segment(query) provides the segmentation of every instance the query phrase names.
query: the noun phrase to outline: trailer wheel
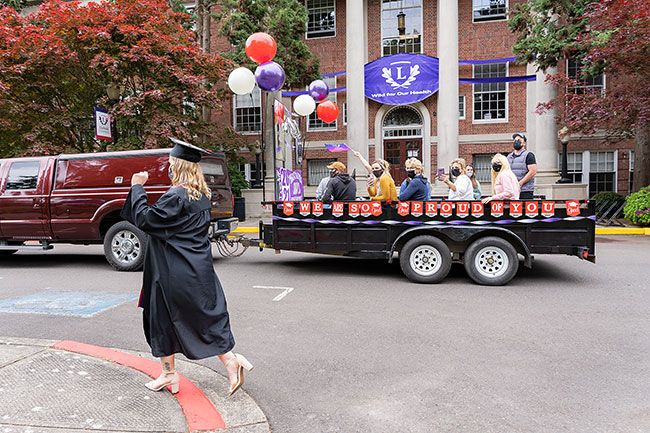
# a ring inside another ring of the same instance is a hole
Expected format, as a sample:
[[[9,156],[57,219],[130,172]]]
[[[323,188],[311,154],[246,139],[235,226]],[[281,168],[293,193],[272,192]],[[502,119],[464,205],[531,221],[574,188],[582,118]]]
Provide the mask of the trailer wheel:
[[[406,277],[413,282],[420,283],[438,283],[446,277],[450,270],[452,262],[450,250],[442,240],[432,236],[418,236],[408,241],[401,250],[399,254],[399,259],[401,268]]]
[[[104,251],[106,259],[112,267],[119,271],[138,271],[142,269],[147,241],[147,235],[130,223],[126,221],[120,221],[109,228],[104,238]]]
[[[507,284],[516,274],[519,264],[517,252],[510,242],[497,237],[485,237],[477,240],[469,246],[464,255],[464,266],[469,277],[476,283],[481,285],[498,286]]]

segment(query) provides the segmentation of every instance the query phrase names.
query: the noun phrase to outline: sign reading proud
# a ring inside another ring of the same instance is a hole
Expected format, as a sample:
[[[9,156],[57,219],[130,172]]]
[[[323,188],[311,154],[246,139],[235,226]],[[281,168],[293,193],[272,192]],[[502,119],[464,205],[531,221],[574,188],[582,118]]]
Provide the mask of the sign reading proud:
[[[365,97],[384,104],[399,105],[409,104],[421,101],[437,92],[439,85],[439,62],[438,58],[420,54],[398,54],[378,59],[365,65],[364,73],[365,79]]]

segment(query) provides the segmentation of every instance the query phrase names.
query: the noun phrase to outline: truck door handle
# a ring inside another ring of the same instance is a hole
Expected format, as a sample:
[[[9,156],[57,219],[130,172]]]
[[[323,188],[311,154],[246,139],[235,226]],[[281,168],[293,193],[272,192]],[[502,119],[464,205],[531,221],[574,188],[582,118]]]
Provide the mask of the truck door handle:
[[[33,208],[36,209],[40,208],[41,207],[40,200],[39,198],[33,198]]]

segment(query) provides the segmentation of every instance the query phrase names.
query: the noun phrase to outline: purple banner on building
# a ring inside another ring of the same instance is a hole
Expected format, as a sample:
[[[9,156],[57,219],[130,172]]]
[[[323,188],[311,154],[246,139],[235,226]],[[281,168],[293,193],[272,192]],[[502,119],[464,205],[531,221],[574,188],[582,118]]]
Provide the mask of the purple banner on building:
[[[276,169],[278,188],[278,200],[283,201],[301,201],[304,197],[304,189],[302,171],[298,169],[294,171],[281,167]]]
[[[365,65],[365,93],[366,97],[383,104],[398,105],[415,103],[425,99],[438,91],[439,83],[439,59],[421,54],[398,54],[378,59]]]

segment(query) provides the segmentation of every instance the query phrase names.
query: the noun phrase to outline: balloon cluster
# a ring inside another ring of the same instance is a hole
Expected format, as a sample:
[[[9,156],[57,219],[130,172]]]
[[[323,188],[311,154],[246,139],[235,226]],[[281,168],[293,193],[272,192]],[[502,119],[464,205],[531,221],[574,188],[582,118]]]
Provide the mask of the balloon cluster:
[[[256,83],[262,90],[273,92],[280,90],[284,84],[286,76],[282,66],[271,60],[276,56],[277,46],[273,37],[265,33],[253,33],[245,42],[245,50],[248,57],[258,65],[254,73],[245,67],[238,68],[231,72],[228,79],[228,85],[232,92],[238,95],[244,95],[252,92]],[[301,116],[308,116],[316,111],[318,118],[327,124],[335,121],[340,113],[336,103],[326,99],[329,93],[329,88],[323,80],[315,80],[309,85],[307,94],[300,95],[295,100],[293,104],[294,111]]]
[[[244,95],[252,92],[256,83],[263,90],[271,92],[275,92],[281,89],[284,84],[286,76],[284,70],[281,65],[271,60],[276,56],[277,48],[276,42],[273,37],[265,33],[253,33],[247,40],[245,44],[245,52],[250,59],[258,64],[254,74],[247,67],[240,67],[232,71],[228,79],[228,86],[236,95]]]

